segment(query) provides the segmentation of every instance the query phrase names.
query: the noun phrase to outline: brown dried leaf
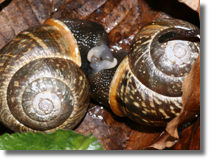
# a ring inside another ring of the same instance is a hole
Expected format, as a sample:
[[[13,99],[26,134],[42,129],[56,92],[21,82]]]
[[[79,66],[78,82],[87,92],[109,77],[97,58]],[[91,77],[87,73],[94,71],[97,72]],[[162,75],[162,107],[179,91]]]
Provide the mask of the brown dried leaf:
[[[145,149],[153,143],[154,143],[159,136],[163,129],[164,128],[158,128],[146,126],[141,125],[134,122],[127,118],[117,117],[119,116],[114,115],[112,111],[108,109],[104,108],[100,106],[91,104],[89,109],[84,119],[81,123],[75,130],[76,132],[81,133],[87,135],[92,132],[94,136],[97,137],[102,144],[105,150],[118,150],[120,149],[133,150]]]
[[[150,1],[140,0],[120,0],[122,1],[113,0],[109,1],[105,0],[96,0],[98,1],[92,0],[87,2],[84,0],[73,0],[66,4],[53,14],[52,13],[52,17],[57,18],[65,17],[85,19],[91,20],[104,26],[105,30],[108,34],[109,42],[110,42],[110,46],[114,51],[117,46],[117,50],[122,49],[127,50],[130,46],[130,44],[134,36],[143,25],[154,19],[158,18],[160,12],[155,11],[149,6],[151,3]],[[167,5],[157,5],[157,9],[164,9]]]
[[[63,1],[55,0],[39,0],[35,1],[31,0],[6,0],[1,6],[3,8],[0,13],[1,30],[0,31],[0,49],[13,38],[21,31],[25,29],[42,23],[46,19],[51,17],[58,18],[69,17],[74,18],[87,19],[98,23],[104,25],[105,28],[108,34],[111,49],[114,51],[121,49],[126,50],[130,47],[130,43],[131,43],[134,36],[138,31],[141,27],[151,20],[163,17],[172,17],[190,21],[190,22],[197,23],[197,19],[195,18],[196,14],[194,13],[185,6],[175,0],[166,1],[164,0],[155,1],[151,0],[120,0],[88,0],[90,1],[82,0],[61,0]],[[181,14],[181,12],[185,12],[190,14]]]
[[[6,0],[0,0],[0,4],[5,1]]]
[[[176,138],[178,138],[178,136],[177,127],[196,118],[199,114],[200,116],[200,54],[198,58],[192,68],[189,74],[184,81],[182,87],[183,85],[183,94],[182,98],[183,104],[183,108],[181,111],[179,116],[175,118],[167,125],[166,130],[169,134]]]
[[[200,9],[200,0],[179,0],[179,2],[185,3],[185,4],[194,10],[198,12]]]
[[[200,150],[200,119],[199,117],[196,121],[184,130],[183,130],[179,140],[172,148],[169,149],[178,150]]]
[[[170,121],[166,127],[166,129],[162,134],[161,138],[157,142],[157,143],[151,146],[159,149],[163,149],[165,147],[171,147],[177,142],[179,138],[178,131],[178,127],[188,122],[190,122],[200,115],[200,54],[198,58],[192,68],[189,74],[186,78],[183,83],[183,93],[182,97],[183,103],[183,107],[181,111],[179,116],[175,117],[172,121]]]
[[[192,132],[191,140],[189,146],[189,150],[200,150],[200,116],[196,123],[194,127],[193,134]]]
[[[1,25],[0,36],[0,48],[1,48],[12,39],[20,32],[25,29],[42,23],[47,19],[51,16],[50,15],[52,8],[52,4],[51,0],[44,0],[46,1],[40,0],[35,0],[37,1],[31,0],[14,0],[12,1],[4,1],[7,2],[7,3],[3,5],[3,8],[0,13],[0,21]]]

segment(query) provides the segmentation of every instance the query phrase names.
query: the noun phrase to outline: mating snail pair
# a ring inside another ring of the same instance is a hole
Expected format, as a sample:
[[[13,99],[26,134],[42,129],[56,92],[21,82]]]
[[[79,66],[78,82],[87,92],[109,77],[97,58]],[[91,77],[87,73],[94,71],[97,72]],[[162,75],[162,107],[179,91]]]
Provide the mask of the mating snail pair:
[[[137,122],[154,126],[164,126],[173,118],[178,115],[182,107],[182,83],[199,54],[199,43],[185,39],[179,40],[171,40],[171,38],[177,38],[176,34],[185,31],[193,31],[198,29],[195,26],[184,21],[173,19],[164,19],[156,20],[146,25],[135,37],[128,55],[120,54],[114,54],[114,59],[108,47],[108,40],[102,25],[83,20],[67,19],[56,20],[54,19],[48,19],[42,26],[31,28],[22,32],[1,50],[0,55],[0,122],[9,128],[18,132],[38,131],[47,132],[52,132],[59,128],[66,129],[72,129],[81,121],[85,114],[91,97],[107,106],[110,106],[114,113],[120,116],[126,116]],[[199,37],[199,34],[192,33],[190,37]],[[94,70],[89,71],[89,63],[87,59],[91,62],[91,66]],[[99,53],[103,53],[102,57]]]

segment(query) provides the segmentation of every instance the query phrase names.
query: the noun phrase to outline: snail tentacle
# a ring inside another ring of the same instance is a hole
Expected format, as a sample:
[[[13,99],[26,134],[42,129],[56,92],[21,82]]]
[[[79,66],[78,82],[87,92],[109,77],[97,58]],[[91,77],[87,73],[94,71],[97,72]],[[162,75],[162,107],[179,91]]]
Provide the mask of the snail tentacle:
[[[94,70],[99,71],[105,69],[109,69],[114,68],[117,64],[117,59],[114,57],[113,56],[110,50],[107,45],[102,44],[102,45],[94,47],[88,52],[87,58],[90,63],[90,67]]]

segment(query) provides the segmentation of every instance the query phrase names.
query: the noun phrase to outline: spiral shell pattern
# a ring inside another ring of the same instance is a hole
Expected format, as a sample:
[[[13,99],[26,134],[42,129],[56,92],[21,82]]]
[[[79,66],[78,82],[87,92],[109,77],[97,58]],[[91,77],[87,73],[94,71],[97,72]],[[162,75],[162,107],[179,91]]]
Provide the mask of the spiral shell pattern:
[[[41,27],[36,27],[26,30],[21,33],[1,50],[0,69],[0,121],[9,128],[18,132],[38,131],[47,132],[52,132],[59,128],[64,129],[71,129],[77,125],[85,115],[89,102],[90,91],[87,79],[84,74],[80,69],[81,61],[77,44],[73,36],[69,39],[69,34],[72,35],[66,26],[58,21],[51,20]],[[48,25],[53,22],[53,26]]]
[[[160,19],[152,22],[147,25],[136,35],[128,56],[123,61],[119,66],[111,83],[111,88],[109,92],[110,106],[115,113],[120,116],[126,116],[135,121],[144,124],[155,126],[164,126],[172,119],[176,116],[178,116],[182,108],[182,101],[181,97],[182,93],[182,83],[188,74],[200,51],[198,42],[194,42],[183,40],[173,40],[161,43],[157,40],[164,34],[174,32],[177,30],[194,30],[197,28],[190,23],[175,19]]]
[[[200,51],[199,48],[199,43],[189,41],[185,40],[171,40],[162,44],[158,40],[163,34],[171,32],[178,30],[193,30],[197,29],[197,27],[187,22],[181,20],[173,19],[160,19],[154,21],[143,27],[141,31],[136,35],[135,39],[135,43],[132,45],[130,54],[129,55],[129,65],[132,71],[139,80],[143,84],[147,87],[156,92],[167,96],[176,97],[182,95],[182,83],[197,58]]]

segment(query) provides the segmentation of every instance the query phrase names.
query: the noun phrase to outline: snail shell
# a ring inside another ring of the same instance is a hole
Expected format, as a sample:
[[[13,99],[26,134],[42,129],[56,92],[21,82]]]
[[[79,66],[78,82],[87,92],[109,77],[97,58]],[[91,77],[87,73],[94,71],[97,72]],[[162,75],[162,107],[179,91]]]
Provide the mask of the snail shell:
[[[82,63],[81,58],[80,51],[85,52],[85,47],[88,49],[101,43],[106,43],[106,38],[102,40],[100,34],[104,35],[103,27],[91,22],[69,19],[58,20],[54,19],[49,19],[41,26],[31,28],[22,32],[1,50],[0,55],[0,108],[0,120],[4,125],[13,130],[19,132],[37,131],[48,132],[53,132],[59,128],[64,129],[72,129],[79,123],[84,116],[88,107],[90,99],[90,89],[89,84],[85,75],[81,70],[80,67]],[[78,31],[77,28],[82,25],[83,26],[87,25],[92,28],[96,25],[100,31],[95,28],[96,32],[92,32],[92,38],[88,41],[90,45],[78,45],[78,41],[82,41],[83,39],[80,34],[74,35]],[[70,22],[78,25],[70,28],[75,32],[71,32],[69,28]],[[97,40],[93,37],[97,35]],[[77,23],[83,23],[80,25]]]
[[[108,93],[102,99],[101,96],[96,94],[101,92],[95,88],[100,88],[95,85],[93,88],[91,83],[91,97],[93,97],[97,100],[102,100],[102,104],[109,104],[113,112],[119,116],[126,116],[139,123],[154,126],[164,126],[172,119],[176,116],[178,116],[182,107],[182,83],[186,76],[188,74],[200,51],[198,42],[192,41],[186,38],[187,36],[180,39],[169,37],[175,33],[185,31],[197,30],[197,27],[187,22],[176,19],[160,19],[152,21],[142,28],[135,37],[129,52],[128,56],[126,56],[116,69],[112,69],[113,78],[109,71],[100,71],[100,73],[96,72],[89,75],[91,81],[97,81],[98,84],[105,85],[105,89],[109,88]],[[104,82],[100,83],[102,77],[97,77],[101,75],[109,79],[107,85]],[[170,40],[161,42],[165,38]],[[199,35],[193,35],[198,38],[199,38]]]
[[[109,95],[110,105],[115,114],[122,116],[126,116],[137,122],[144,124],[155,126],[164,126],[172,119],[176,116],[178,116],[182,107],[182,83],[189,72],[199,53],[199,43],[185,40],[172,40],[162,43],[159,42],[159,38],[166,33],[172,33],[181,30],[196,30],[197,28],[190,23],[175,19],[160,19],[152,22],[145,26],[135,37],[134,42],[131,47],[128,57],[125,58],[116,71],[113,79],[111,83]]]

